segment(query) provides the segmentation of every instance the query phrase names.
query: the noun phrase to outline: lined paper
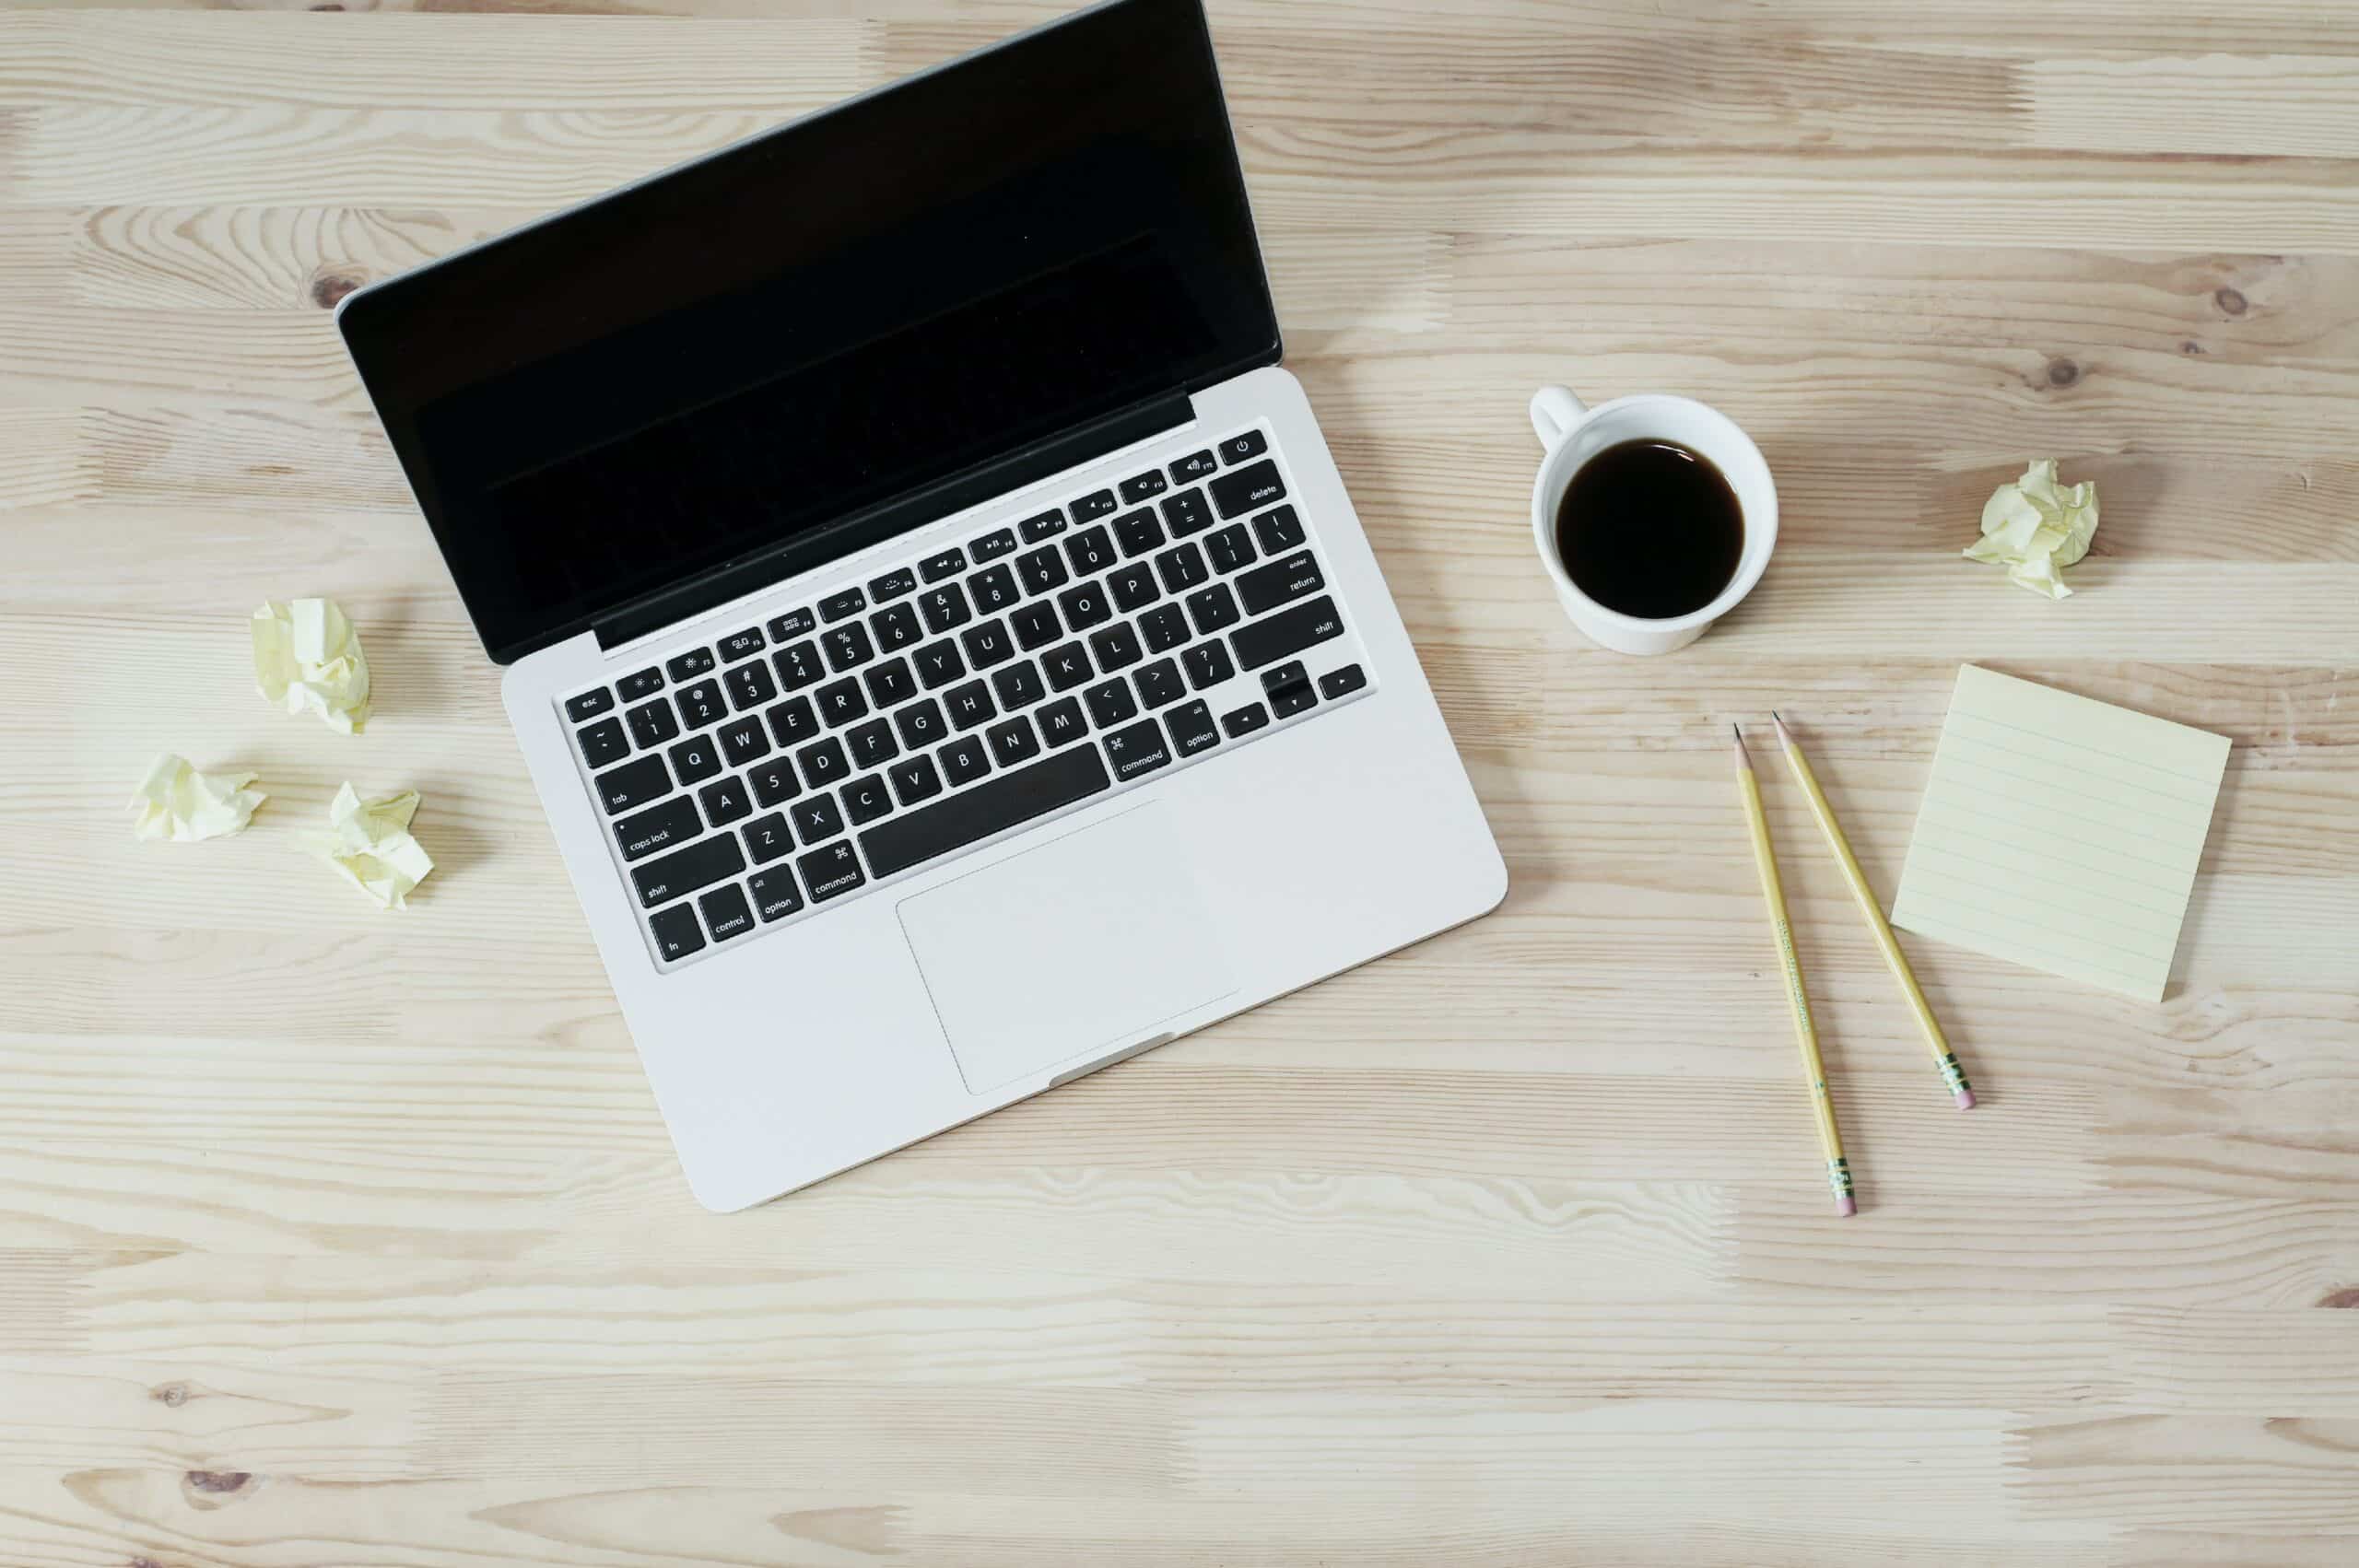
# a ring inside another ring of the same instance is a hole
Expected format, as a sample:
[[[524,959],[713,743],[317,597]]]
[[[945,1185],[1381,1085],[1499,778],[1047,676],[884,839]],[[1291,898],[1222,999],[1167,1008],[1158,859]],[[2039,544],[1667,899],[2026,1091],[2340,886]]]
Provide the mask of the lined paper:
[[[2161,1000],[2229,751],[2227,738],[1968,665],[1961,668],[1907,858],[1891,923],[1925,935],[2151,1001]]]

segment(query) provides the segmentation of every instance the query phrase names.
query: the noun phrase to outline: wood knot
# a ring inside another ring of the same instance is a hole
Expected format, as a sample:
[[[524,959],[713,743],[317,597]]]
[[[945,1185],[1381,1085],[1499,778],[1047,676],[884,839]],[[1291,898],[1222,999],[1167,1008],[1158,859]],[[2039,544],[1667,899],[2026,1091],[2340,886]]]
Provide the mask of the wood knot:
[[[249,1472],[201,1470],[189,1470],[185,1476],[186,1482],[197,1492],[214,1494],[234,1493],[245,1488],[252,1479]]]
[[[2232,287],[2224,287],[2216,290],[2212,298],[2215,305],[2223,313],[2232,317],[2240,316],[2246,313],[2248,308],[2248,300],[2240,291]]]
[[[2180,353],[2189,356],[2203,356],[2208,352],[2200,342],[2191,339],[2183,341],[2180,345]]]
[[[2318,1305],[2328,1308],[2359,1308],[2359,1286],[2338,1289],[2330,1293],[2319,1301]]]
[[[130,1560],[127,1568],[162,1568],[154,1559],[143,1555],[135,1557]]]
[[[170,1408],[176,1409],[184,1405],[190,1397],[190,1390],[184,1383],[173,1382],[161,1385],[150,1390],[150,1398]]]
[[[318,308],[333,310],[341,299],[367,282],[366,276],[356,269],[329,266],[316,271],[309,285],[309,294],[311,300]]]
[[[2046,378],[2048,385],[2057,388],[2068,388],[2075,384],[2082,375],[2081,368],[2071,358],[2060,357],[2049,361],[2046,370]]]
[[[343,12],[346,7],[337,0],[321,0],[321,3],[312,4],[306,8],[312,12]]]

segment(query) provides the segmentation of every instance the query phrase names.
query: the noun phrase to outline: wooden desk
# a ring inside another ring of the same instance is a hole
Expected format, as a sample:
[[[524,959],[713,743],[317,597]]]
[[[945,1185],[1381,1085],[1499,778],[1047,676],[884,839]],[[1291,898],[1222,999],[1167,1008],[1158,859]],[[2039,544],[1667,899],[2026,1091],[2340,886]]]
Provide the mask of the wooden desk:
[[[985,0],[719,5],[711,18],[33,9],[0,13],[0,1561],[29,1568],[941,1563],[2347,1564],[2359,1558],[2359,12],[2289,0],[1496,4],[1215,0],[1218,38],[1289,341],[1515,871],[1507,907],[1488,920],[756,1213],[709,1217],[687,1195],[496,704],[496,687],[333,335],[325,308],[346,287],[1010,29],[1054,7]],[[2148,1008],[1911,939],[1986,1105],[1954,1112],[1788,781],[1765,777],[1864,1204],[1843,1223],[1827,1208],[1726,761],[1726,722],[1798,717],[1875,883],[1890,895],[1955,665],[1968,659],[2230,733],[2236,745],[2169,1000]],[[1527,392],[1555,379],[1591,394],[1672,388],[1719,404],[1755,431],[1784,488],[1786,538],[1762,590],[1704,644],[1656,661],[1591,651],[1566,627],[1529,556]],[[363,623],[382,700],[362,739],[274,714],[251,692],[242,617],[256,601],[335,592]],[[2107,522],[2069,603],[2043,603],[1957,557],[1991,486],[2045,453],[2102,484]],[[421,789],[438,872],[406,915],[381,915],[305,855],[299,839],[340,781]],[[272,799],[245,837],[194,848],[135,844],[119,808],[152,751],[260,768]]]

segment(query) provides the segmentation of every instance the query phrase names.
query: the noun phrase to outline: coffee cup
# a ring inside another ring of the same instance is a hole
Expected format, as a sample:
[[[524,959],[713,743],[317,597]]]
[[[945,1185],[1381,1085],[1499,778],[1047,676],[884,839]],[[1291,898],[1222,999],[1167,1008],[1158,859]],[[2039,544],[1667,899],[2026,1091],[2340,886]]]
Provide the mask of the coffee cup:
[[[1629,395],[1590,407],[1562,386],[1546,386],[1532,394],[1529,415],[1545,451],[1532,489],[1532,525],[1538,553],[1569,619],[1589,638],[1609,650],[1643,655],[1672,651],[1696,640],[1753,589],[1766,567],[1778,532],[1778,501],[1769,469],[1755,445],[1732,420],[1705,404],[1669,394]],[[1700,503],[1672,515],[1633,508],[1621,516],[1601,498],[1618,493],[1609,486],[1620,469],[1650,455],[1691,460],[1685,471],[1670,470]],[[1724,495],[1735,531],[1732,538],[1681,532],[1686,521],[1718,507]],[[1612,546],[1601,556],[1625,573],[1663,572],[1670,579],[1607,580],[1581,545]],[[1569,565],[1565,543],[1573,542],[1576,557]],[[1631,613],[1671,607],[1675,614]],[[1580,530],[1615,531],[1611,537]]]

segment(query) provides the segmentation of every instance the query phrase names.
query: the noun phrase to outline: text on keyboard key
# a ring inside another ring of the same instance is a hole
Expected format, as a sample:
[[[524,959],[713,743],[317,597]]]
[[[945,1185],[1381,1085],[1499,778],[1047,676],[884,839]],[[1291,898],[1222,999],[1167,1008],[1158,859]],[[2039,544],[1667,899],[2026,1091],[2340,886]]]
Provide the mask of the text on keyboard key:
[[[866,880],[850,839],[845,839],[804,856],[795,864],[814,903],[823,902],[863,886]]]
[[[1249,615],[1257,614],[1325,588],[1325,579],[1314,556],[1305,549],[1243,573],[1235,579],[1236,590]]]
[[[758,872],[750,879],[748,884],[757,912],[765,923],[780,919],[800,909],[804,904],[791,871],[784,867],[773,867]]]
[[[615,698],[611,690],[605,687],[599,687],[568,699],[564,706],[568,718],[578,723],[607,711],[615,706]]]
[[[772,812],[749,822],[740,830],[751,858],[757,864],[774,860],[788,853],[793,848],[793,840],[784,813]]]
[[[685,841],[703,830],[693,803],[685,794],[616,821],[614,825],[616,841],[626,860],[635,860]]]
[[[633,868],[629,872],[643,907],[652,907],[734,875],[745,869],[745,859],[734,835],[715,836]]]
[[[649,921],[660,954],[665,960],[676,960],[701,951],[707,943],[694,908],[684,904],[651,916]]]
[[[682,742],[671,748],[669,755],[675,774],[684,786],[710,778],[720,770],[721,763],[716,743],[711,736],[697,736]]]
[[[1200,698],[1169,709],[1163,717],[1176,754],[1183,757],[1192,755],[1217,743],[1221,736],[1205,701]]]
[[[753,919],[743,891],[733,883],[716,889],[701,897],[698,902],[708,926],[715,941],[725,941],[753,929]]]
[[[662,688],[664,679],[660,667],[650,667],[620,678],[616,685],[621,696],[626,701],[634,701],[651,695]]]
[[[1284,498],[1286,493],[1274,462],[1266,460],[1225,474],[1211,481],[1209,486],[1215,506],[1223,519],[1232,518]]]
[[[1344,627],[1332,597],[1322,595],[1261,619],[1230,634],[1230,640],[1239,667],[1250,671],[1288,657],[1341,634]]]
[[[1161,727],[1151,718],[1108,734],[1103,741],[1116,778],[1126,779],[1163,766],[1170,761],[1171,753]]]
[[[656,799],[669,792],[673,785],[661,756],[649,755],[600,774],[593,780],[594,790],[606,813],[610,815]]]
[[[576,738],[586,764],[594,769],[616,761],[628,755],[629,747],[621,720],[615,718],[606,718],[578,731]]]

